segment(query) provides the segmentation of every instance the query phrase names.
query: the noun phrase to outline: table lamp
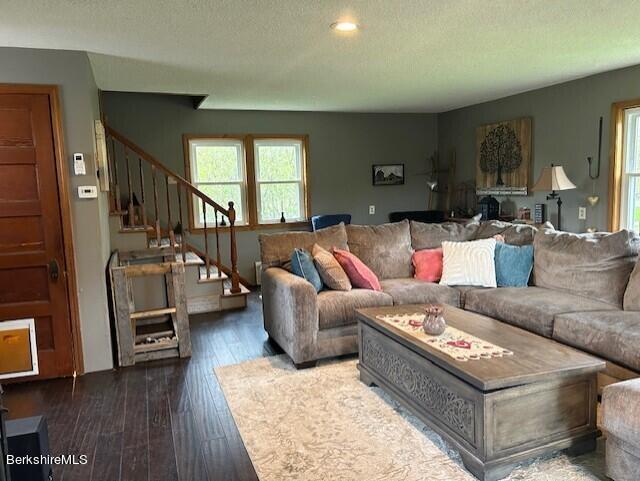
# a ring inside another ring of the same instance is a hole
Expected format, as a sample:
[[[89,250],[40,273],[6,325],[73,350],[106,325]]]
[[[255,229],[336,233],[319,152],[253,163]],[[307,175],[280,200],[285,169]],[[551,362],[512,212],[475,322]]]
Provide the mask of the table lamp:
[[[575,189],[576,187],[568,178],[562,166],[554,166],[552,163],[550,167],[544,167],[537,181],[532,190],[534,191],[551,191],[551,194],[547,195],[547,200],[553,200],[557,199],[557,208],[558,214],[557,229],[561,231],[561,211],[562,201],[557,191]]]

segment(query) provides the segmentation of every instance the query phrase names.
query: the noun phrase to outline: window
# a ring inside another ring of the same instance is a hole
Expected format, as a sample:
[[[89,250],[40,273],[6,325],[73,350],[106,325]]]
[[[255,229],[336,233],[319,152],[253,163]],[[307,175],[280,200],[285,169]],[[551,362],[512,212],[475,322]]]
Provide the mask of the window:
[[[609,213],[609,230],[630,229],[640,233],[640,99],[615,103],[612,107],[612,157],[610,165]]]
[[[256,184],[257,213],[258,223],[262,224],[280,222],[282,214],[287,221],[301,221],[305,219],[305,207],[303,157],[303,146],[301,140],[291,139],[260,139],[254,141],[254,149]]]
[[[236,224],[252,228],[271,225],[280,226],[282,214],[288,224],[307,222],[309,215],[308,193],[306,186],[307,136],[255,136],[249,135],[233,137],[197,137],[184,135],[185,161],[188,180],[219,204],[226,208],[229,200],[233,201],[236,208]],[[202,228],[204,223],[201,200],[194,196],[190,201],[190,225],[192,229]],[[213,212],[207,210],[207,226],[214,226]]]
[[[626,109],[624,117],[624,131],[622,161],[623,169],[622,175],[621,196],[620,223],[620,227],[640,232],[640,114],[640,107],[630,109]]]
[[[246,224],[248,219],[246,204],[247,197],[244,141],[240,139],[228,139],[189,139],[190,175],[190,181],[199,189],[220,205],[226,208],[229,201],[233,201],[236,211],[236,225]],[[202,228],[204,224],[204,217],[202,201],[194,195],[192,201],[193,225],[197,228]],[[208,205],[207,210],[207,225],[212,227],[215,223],[213,209]],[[218,217],[218,222],[222,221]]]

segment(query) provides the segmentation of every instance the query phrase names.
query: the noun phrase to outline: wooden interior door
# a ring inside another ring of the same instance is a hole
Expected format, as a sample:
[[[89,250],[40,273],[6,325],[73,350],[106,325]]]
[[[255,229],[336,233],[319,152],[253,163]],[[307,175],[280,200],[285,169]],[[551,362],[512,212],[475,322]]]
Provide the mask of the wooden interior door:
[[[29,318],[35,318],[39,371],[38,379],[71,375],[74,369],[70,309],[66,278],[60,196],[58,186],[50,100],[48,94],[22,94],[0,93],[0,321]]]

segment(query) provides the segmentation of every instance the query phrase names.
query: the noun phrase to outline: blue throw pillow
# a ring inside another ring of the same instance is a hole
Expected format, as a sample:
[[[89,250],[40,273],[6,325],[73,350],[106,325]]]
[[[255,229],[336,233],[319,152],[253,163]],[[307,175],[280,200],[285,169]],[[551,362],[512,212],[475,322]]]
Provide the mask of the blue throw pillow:
[[[311,283],[318,293],[323,288],[323,283],[319,274],[314,264],[313,259],[310,253],[303,249],[295,248],[291,257],[291,269],[293,273],[305,279]]]
[[[527,287],[533,266],[533,245],[518,246],[511,245],[501,242],[497,242],[495,250],[495,264],[497,287]]]

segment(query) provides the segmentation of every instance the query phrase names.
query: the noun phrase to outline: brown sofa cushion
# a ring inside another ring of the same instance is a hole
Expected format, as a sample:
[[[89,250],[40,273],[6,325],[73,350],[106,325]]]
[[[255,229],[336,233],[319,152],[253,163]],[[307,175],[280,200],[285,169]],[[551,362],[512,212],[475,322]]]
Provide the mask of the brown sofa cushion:
[[[415,221],[411,221],[410,225],[411,239],[411,243],[414,250],[428,249],[441,247],[443,241],[466,241],[474,239],[477,231],[479,227],[479,223],[473,221],[466,224],[462,224],[454,222],[447,222],[438,224],[424,223]]]
[[[382,292],[364,289],[353,289],[349,291],[335,291],[329,290],[320,292],[317,297],[319,329],[327,329],[356,323],[355,310],[361,308],[393,305],[393,299],[389,295]]]
[[[329,227],[313,232],[290,232],[270,234],[261,234],[259,237],[261,256],[262,268],[265,269],[269,267],[282,267],[289,268],[291,254],[295,248],[300,248],[311,252],[315,243],[328,250],[334,247],[345,250],[348,250],[346,230],[344,224],[340,223],[339,225]]]
[[[570,345],[623,365],[640,372],[640,351],[638,347],[640,343],[640,312],[632,312],[616,310],[611,311],[577,312],[555,316],[553,338]]]
[[[640,260],[636,262],[636,263],[630,276],[629,281],[625,290],[623,301],[623,309],[630,311],[640,311]]]
[[[626,381],[607,386],[604,389],[602,395],[602,423],[605,430],[613,436],[625,442],[634,448],[633,452],[637,454],[640,447],[640,379],[632,379]],[[636,476],[623,479],[638,479]]]
[[[623,295],[640,248],[640,239],[633,232],[625,230],[614,233],[575,234],[546,229],[540,229],[536,235],[534,242],[534,278],[536,286],[568,292],[611,304],[622,308]]]
[[[408,220],[400,222],[377,225],[350,225],[346,226],[349,247],[350,251],[366,264],[380,279],[408,277],[412,277],[413,271],[411,260],[413,252],[411,245],[411,240]]]
[[[616,309],[611,305],[562,292],[538,287],[509,288],[485,289],[476,289],[467,292],[465,296],[465,309],[491,317],[547,337],[551,337],[553,333],[554,315],[579,311],[590,311]]]
[[[454,288],[413,278],[401,278],[397,279],[388,279],[381,281],[382,291],[392,296],[394,305],[431,303],[442,303],[451,305],[456,307],[460,307],[460,292]]]
[[[538,230],[535,226],[527,224],[520,224],[507,222],[496,220],[490,220],[492,221],[482,222],[479,227],[476,234],[475,239],[479,239],[490,238],[496,235],[502,235],[507,244],[518,245],[528,245],[533,243],[535,235]],[[547,228],[552,227],[548,222],[546,225]]]
[[[475,286],[450,286],[458,291],[459,291],[460,297],[460,307],[464,309],[466,301],[466,296],[470,291],[478,289],[490,289],[488,288],[481,287]]]

